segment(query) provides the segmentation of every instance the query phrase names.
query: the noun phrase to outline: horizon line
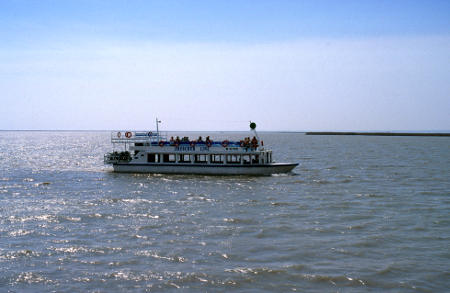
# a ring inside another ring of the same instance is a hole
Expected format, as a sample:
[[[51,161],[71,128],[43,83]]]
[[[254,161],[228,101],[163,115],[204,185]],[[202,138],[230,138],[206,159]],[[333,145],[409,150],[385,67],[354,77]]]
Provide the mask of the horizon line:
[[[260,132],[271,132],[294,133],[319,132],[329,132],[333,133],[346,132],[359,132],[370,133],[374,132],[395,133],[403,132],[406,133],[443,133],[450,134],[450,130],[331,130],[333,131],[327,130],[257,130]],[[0,132],[12,132],[16,131],[21,132],[103,132],[124,131],[124,129],[0,129]],[[247,132],[252,130],[163,130],[159,132]],[[148,130],[129,130],[132,131],[149,131]]]

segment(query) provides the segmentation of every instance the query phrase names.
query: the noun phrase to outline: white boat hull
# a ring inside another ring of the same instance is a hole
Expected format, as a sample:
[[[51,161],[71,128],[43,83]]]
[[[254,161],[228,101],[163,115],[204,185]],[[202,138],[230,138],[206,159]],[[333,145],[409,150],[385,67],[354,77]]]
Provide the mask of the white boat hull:
[[[206,165],[178,164],[143,164],[124,163],[120,164],[113,164],[114,172],[133,173],[148,173],[171,174],[193,174],[216,175],[268,175],[282,173],[287,173],[293,170],[298,164],[294,163],[276,163],[261,165],[211,165],[213,164]]]

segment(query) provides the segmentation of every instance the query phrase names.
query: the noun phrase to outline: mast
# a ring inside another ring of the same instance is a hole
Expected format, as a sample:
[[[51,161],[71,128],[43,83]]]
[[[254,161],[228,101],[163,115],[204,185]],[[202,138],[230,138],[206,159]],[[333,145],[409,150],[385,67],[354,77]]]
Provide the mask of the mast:
[[[258,141],[260,141],[259,137],[256,131],[256,123],[251,121],[250,122],[250,128],[251,130],[254,134]]]
[[[156,116],[156,123],[157,137],[157,141],[160,141],[159,127],[159,123],[161,123],[161,122]]]

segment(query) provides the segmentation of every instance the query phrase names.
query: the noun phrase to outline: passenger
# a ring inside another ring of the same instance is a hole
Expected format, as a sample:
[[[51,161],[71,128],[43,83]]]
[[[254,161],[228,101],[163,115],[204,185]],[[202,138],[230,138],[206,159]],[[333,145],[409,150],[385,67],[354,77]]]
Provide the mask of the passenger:
[[[174,142],[174,140],[173,135],[170,139],[170,144],[173,144]]]
[[[244,141],[245,148],[246,146],[247,148],[250,144],[250,137],[246,137]]]
[[[252,147],[256,148],[258,145],[258,141],[255,136],[254,136],[251,141]]]
[[[208,135],[206,138],[206,143],[207,143],[211,142],[210,138]]]
[[[197,141],[197,143],[199,143],[203,142],[202,138],[200,135]]]
[[[180,144],[180,140],[179,136],[177,136],[175,142],[178,144]]]

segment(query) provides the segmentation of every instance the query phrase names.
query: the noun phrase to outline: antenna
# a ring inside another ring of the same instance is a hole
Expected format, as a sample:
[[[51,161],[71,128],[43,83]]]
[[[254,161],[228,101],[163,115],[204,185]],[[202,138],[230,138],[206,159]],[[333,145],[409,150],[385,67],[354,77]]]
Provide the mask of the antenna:
[[[159,123],[161,123],[161,122],[156,116],[156,127],[157,133],[158,141],[160,140],[159,127]]]

